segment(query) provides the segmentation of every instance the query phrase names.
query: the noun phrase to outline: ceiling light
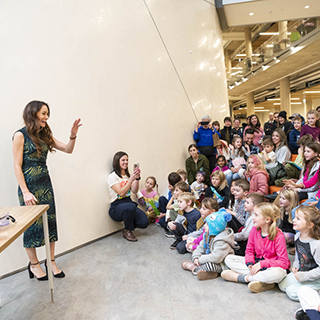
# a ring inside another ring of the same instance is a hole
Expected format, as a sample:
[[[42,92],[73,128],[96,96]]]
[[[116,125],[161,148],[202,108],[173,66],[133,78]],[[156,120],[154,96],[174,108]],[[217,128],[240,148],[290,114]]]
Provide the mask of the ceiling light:
[[[271,110],[267,109],[265,110],[256,110],[254,111],[261,112],[269,112]]]
[[[300,98],[289,98],[292,100],[300,100]]]
[[[275,46],[273,45],[268,45],[265,47],[269,48],[273,48]]]
[[[270,66],[262,66],[262,70],[264,71],[268,69]]]
[[[236,56],[242,56],[246,57],[246,54],[236,54]]]
[[[259,35],[279,35],[279,32],[260,32]]]
[[[264,107],[254,107],[254,109],[264,109]]]
[[[316,93],[314,94],[320,93],[320,91],[305,91],[305,93]]]
[[[273,98],[271,99],[267,99],[267,101],[280,101],[280,98]]]
[[[303,104],[300,102],[291,102],[291,104]]]
[[[248,14],[251,16],[253,16],[255,14],[252,12]]]
[[[307,5],[306,4],[305,9],[307,9],[311,6]]]
[[[273,105],[281,105],[281,103],[273,103]]]

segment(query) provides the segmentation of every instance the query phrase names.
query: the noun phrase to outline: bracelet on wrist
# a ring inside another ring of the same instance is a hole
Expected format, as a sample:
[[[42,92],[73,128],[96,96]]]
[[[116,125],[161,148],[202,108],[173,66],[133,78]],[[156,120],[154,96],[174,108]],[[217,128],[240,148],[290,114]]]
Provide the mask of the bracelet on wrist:
[[[142,178],[140,177],[138,178],[136,178],[136,180],[140,180]]]
[[[78,136],[72,137],[70,135],[69,139],[70,137],[70,140],[75,140],[77,137]]]

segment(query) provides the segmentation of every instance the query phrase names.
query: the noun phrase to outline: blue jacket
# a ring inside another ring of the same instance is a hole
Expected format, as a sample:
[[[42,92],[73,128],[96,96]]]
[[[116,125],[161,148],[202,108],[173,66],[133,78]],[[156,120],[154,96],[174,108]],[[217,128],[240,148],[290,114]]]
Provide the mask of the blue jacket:
[[[300,131],[299,131],[294,128],[294,129],[290,131],[289,136],[289,148],[292,154],[298,154],[298,151],[299,147],[297,143],[300,137]]]
[[[216,133],[218,134],[219,138],[221,137],[220,133],[216,131],[214,127],[211,130],[210,128],[204,129],[201,125],[198,129],[198,132],[194,131],[193,137],[196,142],[197,142],[197,146],[213,146],[213,134]]]

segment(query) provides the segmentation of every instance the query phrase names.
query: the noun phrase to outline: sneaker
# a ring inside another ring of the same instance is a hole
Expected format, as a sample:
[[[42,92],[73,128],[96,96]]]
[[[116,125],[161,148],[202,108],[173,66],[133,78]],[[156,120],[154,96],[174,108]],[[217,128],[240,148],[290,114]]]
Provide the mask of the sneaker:
[[[238,282],[238,278],[239,274],[232,270],[224,270],[223,272],[222,270],[221,277],[224,279],[228,281],[237,282]]]
[[[176,240],[171,244],[170,249],[175,250],[177,245],[181,242],[178,240]]]
[[[296,249],[295,251],[295,247],[294,247],[290,249],[289,252],[290,255],[295,255]]]
[[[171,230],[167,230],[165,234],[166,237],[170,238],[174,238],[175,236]]]
[[[295,315],[295,319],[300,320],[310,320],[310,319],[306,313],[304,312],[302,308],[301,308],[297,310],[296,309]]]
[[[160,226],[159,221],[158,217],[157,219],[156,217],[155,224],[158,226]]]
[[[275,283],[269,284],[258,281],[253,281],[248,284],[248,286],[249,290],[255,293],[258,293],[273,289],[275,287]]]
[[[197,273],[197,276],[199,280],[205,280],[214,279],[218,277],[218,273],[216,272],[209,272],[201,270],[200,269]]]

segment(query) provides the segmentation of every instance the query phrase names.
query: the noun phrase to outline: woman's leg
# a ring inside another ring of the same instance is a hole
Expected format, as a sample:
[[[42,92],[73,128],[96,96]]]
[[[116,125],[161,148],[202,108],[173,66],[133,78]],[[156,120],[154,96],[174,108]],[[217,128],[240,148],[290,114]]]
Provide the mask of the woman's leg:
[[[110,217],[114,220],[118,222],[124,222],[124,227],[125,229],[130,231],[134,230],[134,220],[136,215],[136,211],[137,205],[132,202],[124,202],[110,208],[109,213]]]
[[[136,209],[134,221],[134,226],[135,228],[139,228],[143,229],[148,227],[149,223],[149,220],[147,216],[142,210],[137,207],[136,208]]]
[[[38,258],[36,252],[36,248],[25,248],[30,262],[31,264],[30,269],[33,274],[38,278],[43,277],[46,275],[44,271],[42,269],[38,260]]]
[[[58,274],[62,271],[57,267],[55,260],[55,242],[50,242],[50,247],[51,263],[52,271],[54,275]],[[48,261],[47,263],[49,263]],[[55,261],[52,261],[53,260]]]

